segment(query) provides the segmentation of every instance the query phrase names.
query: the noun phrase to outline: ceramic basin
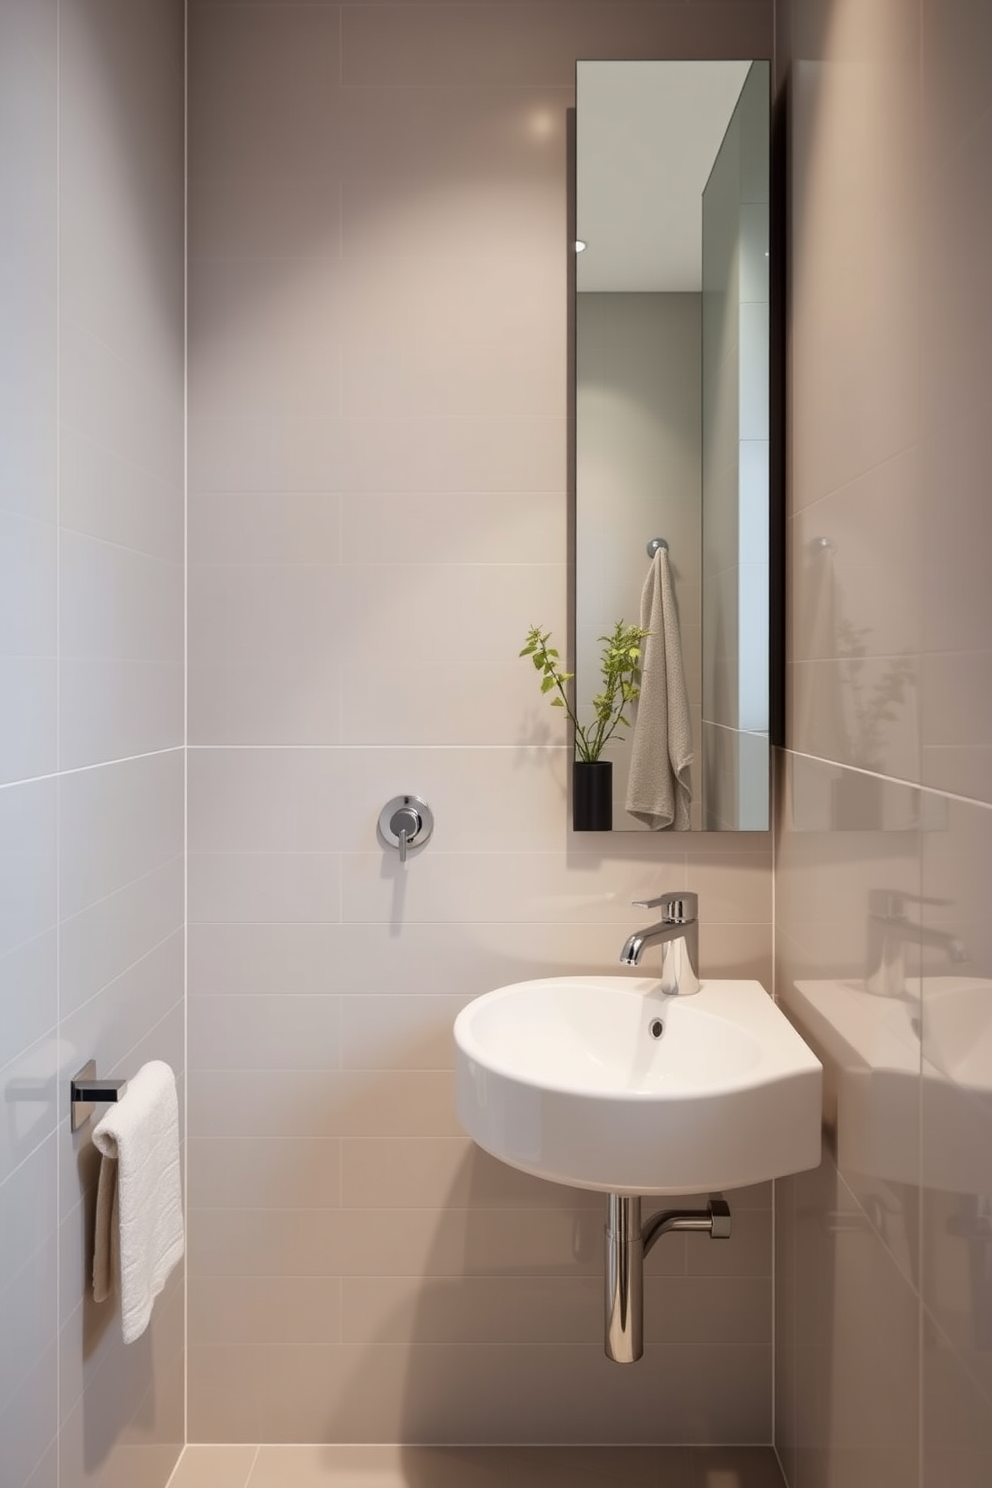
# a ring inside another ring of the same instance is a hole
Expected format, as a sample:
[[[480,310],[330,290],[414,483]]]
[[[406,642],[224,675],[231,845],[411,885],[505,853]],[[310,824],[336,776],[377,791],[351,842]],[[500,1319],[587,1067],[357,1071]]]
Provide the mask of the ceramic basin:
[[[620,975],[547,978],[508,985],[478,997],[455,1020],[457,1103],[461,1124],[482,1148],[518,1169],[562,1184],[628,1195],[682,1195],[736,1188],[818,1165],[820,1158],[821,1064],[757,981],[708,980],[694,996],[666,996],[655,980]]]

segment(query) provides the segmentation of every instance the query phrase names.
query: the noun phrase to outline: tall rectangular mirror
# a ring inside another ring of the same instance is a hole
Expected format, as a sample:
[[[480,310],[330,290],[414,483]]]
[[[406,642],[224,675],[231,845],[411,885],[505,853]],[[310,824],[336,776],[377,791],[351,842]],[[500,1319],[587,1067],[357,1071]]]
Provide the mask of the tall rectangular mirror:
[[[588,62],[577,63],[576,109],[575,478],[575,699],[580,719],[600,689],[602,640],[619,620],[651,629],[642,658],[641,693],[628,730],[607,747],[613,766],[613,830],[766,830],[769,824],[769,419],[770,79],[768,62]]]

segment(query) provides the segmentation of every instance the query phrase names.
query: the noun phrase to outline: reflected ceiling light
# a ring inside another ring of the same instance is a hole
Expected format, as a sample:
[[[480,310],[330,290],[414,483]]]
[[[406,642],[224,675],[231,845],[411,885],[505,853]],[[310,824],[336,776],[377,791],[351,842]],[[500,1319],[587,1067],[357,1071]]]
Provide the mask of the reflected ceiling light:
[[[581,253],[587,248],[587,242],[581,239],[576,239],[575,244],[575,253]]]

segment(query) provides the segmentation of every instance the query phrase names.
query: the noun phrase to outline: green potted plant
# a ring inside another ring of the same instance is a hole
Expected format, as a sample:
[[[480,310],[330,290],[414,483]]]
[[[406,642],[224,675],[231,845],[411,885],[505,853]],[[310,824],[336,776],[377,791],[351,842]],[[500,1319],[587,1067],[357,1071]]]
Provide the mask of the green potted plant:
[[[561,670],[559,652],[550,644],[551,633],[532,625],[520,657],[529,657],[541,677],[541,694],[553,694],[549,700],[552,706],[564,709],[573,727],[575,758],[573,762],[573,829],[578,830],[612,830],[612,762],[600,758],[606,745],[616,732],[631,725],[623,710],[639,696],[638,678],[642,643],[649,632],[618,620],[610,634],[599,637],[603,645],[600,661],[604,689],[592,699],[593,720],[581,724],[572,705],[567,686],[575,674]]]

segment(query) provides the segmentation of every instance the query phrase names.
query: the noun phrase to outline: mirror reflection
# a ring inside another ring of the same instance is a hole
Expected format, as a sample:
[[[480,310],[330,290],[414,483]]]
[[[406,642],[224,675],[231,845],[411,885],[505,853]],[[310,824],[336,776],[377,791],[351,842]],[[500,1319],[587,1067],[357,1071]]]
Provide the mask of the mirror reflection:
[[[575,698],[580,719],[600,689],[601,640],[621,620],[650,629],[641,660],[640,693],[626,734],[611,741],[613,830],[765,830],[768,826],[769,96],[769,64],[748,62],[579,62],[576,67],[576,493]]]

